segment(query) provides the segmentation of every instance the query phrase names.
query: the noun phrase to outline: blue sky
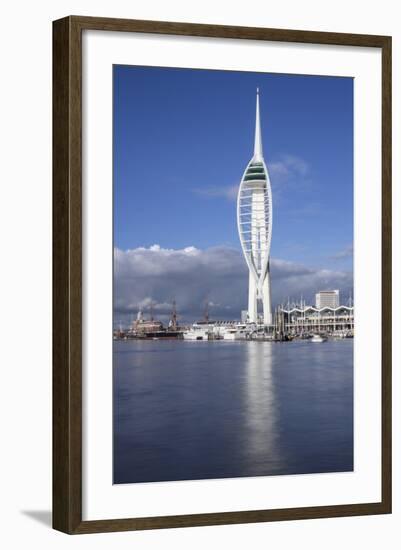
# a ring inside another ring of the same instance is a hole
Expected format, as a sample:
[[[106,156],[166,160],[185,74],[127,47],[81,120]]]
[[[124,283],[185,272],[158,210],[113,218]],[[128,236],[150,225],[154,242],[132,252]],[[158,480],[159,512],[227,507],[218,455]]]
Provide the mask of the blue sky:
[[[113,112],[114,132],[114,246],[122,251],[157,245],[162,249],[181,250],[190,247],[205,251],[215,247],[240,250],[236,221],[236,193],[243,171],[253,152],[256,86],[260,88],[261,116],[264,152],[272,184],[274,217],[271,256],[278,261],[292,263],[315,271],[352,272],[353,214],[353,80],[348,78],[122,66],[115,66]]]

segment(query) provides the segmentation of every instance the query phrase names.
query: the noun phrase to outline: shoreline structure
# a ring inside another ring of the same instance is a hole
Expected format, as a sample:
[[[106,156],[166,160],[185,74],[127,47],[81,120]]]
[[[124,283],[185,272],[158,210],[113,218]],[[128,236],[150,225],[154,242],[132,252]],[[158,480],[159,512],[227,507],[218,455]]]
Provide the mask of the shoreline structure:
[[[176,308],[174,303],[171,318],[166,328],[161,321],[154,320],[152,312],[149,319],[145,319],[141,310],[128,329],[123,329],[121,325],[113,334],[114,339],[165,339],[163,338],[190,340],[249,340],[290,341],[294,339],[309,339],[319,334],[323,339],[332,338],[348,338],[354,336],[354,305],[331,307],[327,306],[320,308],[302,303],[291,307],[280,306],[276,308],[271,326],[264,324],[262,318],[256,323],[249,322],[217,320],[210,320],[207,309],[203,320],[182,326],[178,325]]]

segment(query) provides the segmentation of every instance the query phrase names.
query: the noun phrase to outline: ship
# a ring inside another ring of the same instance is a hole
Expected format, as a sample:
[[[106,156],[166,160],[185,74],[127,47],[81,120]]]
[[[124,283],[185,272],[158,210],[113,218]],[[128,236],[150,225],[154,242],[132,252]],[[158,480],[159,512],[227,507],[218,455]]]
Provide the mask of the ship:
[[[133,322],[130,333],[132,338],[147,339],[151,339],[168,338],[173,339],[182,337],[183,331],[178,325],[177,320],[177,314],[175,301],[173,301],[172,314],[166,329],[161,321],[154,319],[153,314],[153,308],[151,304],[150,318],[145,320],[142,310],[139,310],[135,321]]]

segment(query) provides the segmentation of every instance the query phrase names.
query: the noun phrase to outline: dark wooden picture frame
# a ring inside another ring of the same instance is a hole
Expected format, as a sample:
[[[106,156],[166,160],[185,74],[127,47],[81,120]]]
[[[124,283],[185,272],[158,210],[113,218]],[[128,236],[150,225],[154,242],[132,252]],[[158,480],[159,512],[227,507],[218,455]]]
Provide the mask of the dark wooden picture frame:
[[[53,22],[53,528],[71,534],[274,521],[391,513],[391,37],[273,29],[114,19],[71,16]],[[82,205],[81,153],[82,97],[81,83],[82,63],[82,30],[95,30],[205,37],[211,37],[379,48],[382,54],[382,366],[382,496],[379,502],[310,507],[153,517],[83,521],[82,516]]]

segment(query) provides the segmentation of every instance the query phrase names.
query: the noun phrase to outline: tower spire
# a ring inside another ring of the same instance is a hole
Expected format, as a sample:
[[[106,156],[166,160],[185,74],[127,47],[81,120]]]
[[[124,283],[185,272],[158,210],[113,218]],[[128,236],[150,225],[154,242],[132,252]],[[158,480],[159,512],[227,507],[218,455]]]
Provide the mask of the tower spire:
[[[262,142],[261,129],[260,119],[259,96],[259,88],[257,88],[256,93],[256,109],[255,132],[254,152],[253,161],[260,162],[263,158]]]

